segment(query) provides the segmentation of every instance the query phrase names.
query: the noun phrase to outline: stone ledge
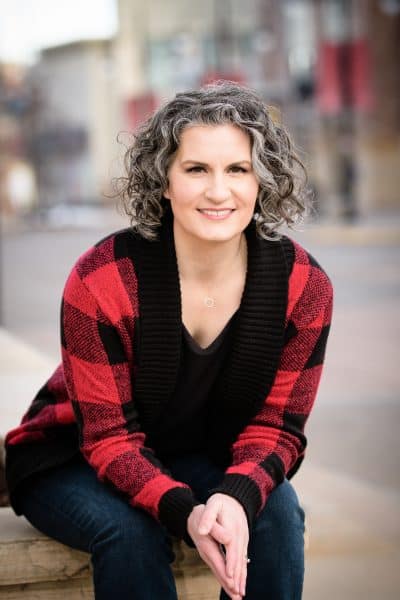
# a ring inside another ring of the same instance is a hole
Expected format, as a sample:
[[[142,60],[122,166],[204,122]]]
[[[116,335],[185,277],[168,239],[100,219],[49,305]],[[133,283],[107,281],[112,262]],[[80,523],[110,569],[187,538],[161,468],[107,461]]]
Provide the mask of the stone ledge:
[[[54,583],[55,582],[44,582],[37,584],[25,584],[14,586],[2,586],[0,583],[0,596],[2,600],[20,600],[27,597],[30,600],[59,600],[62,598],[68,598],[68,600],[94,600],[94,595],[91,581],[88,577],[87,579],[74,580]]]
[[[0,508],[0,596],[9,600],[28,595],[30,600],[44,600],[68,596],[68,598],[93,598],[91,575],[90,555],[70,548],[49,538],[31,526],[24,517],[16,517],[11,507]],[[207,600],[218,596],[219,586],[213,575],[194,549],[189,548],[183,543],[176,541],[173,546],[176,557],[173,566],[179,597],[183,600]]]

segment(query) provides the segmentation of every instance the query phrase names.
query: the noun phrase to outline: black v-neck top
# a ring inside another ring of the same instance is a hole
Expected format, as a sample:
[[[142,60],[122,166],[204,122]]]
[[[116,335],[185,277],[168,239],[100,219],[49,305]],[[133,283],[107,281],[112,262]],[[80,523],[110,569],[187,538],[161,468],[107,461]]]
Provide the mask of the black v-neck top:
[[[206,348],[201,348],[182,322],[182,342],[181,361],[175,390],[150,438],[151,445],[160,457],[165,458],[181,453],[203,451],[206,447],[206,426],[209,404],[212,400],[212,390],[229,350],[231,338],[239,310],[237,310],[214,341]]]

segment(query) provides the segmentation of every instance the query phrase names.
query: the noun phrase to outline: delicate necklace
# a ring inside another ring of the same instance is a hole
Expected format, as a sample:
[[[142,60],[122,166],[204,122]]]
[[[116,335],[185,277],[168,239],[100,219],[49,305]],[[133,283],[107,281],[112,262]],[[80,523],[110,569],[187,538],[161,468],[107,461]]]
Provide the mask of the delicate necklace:
[[[204,303],[206,307],[211,308],[213,308],[215,305],[215,300],[213,297],[209,296],[205,296],[203,300]]]
[[[208,308],[214,308],[216,304],[215,299],[215,298],[210,295],[206,295],[203,299],[203,301],[204,305]],[[237,256],[241,253],[242,242],[243,236],[242,236],[240,240]],[[244,244],[244,248],[246,251],[246,247]],[[236,261],[236,256],[235,258],[234,260]]]

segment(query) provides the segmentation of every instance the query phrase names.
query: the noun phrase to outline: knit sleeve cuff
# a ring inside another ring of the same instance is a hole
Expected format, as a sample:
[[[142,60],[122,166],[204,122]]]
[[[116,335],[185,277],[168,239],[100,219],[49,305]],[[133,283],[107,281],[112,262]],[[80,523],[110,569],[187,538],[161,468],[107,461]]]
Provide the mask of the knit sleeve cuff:
[[[244,509],[247,517],[249,529],[251,531],[254,520],[259,511],[262,507],[261,495],[258,487],[255,482],[245,475],[235,474],[227,474],[218,486],[209,491],[208,497],[216,493],[220,493],[228,495],[234,498],[240,502]]]
[[[177,487],[170,490],[163,495],[159,504],[159,520],[167,529],[170,534],[185,541],[190,547],[195,547],[187,531],[187,519],[195,506],[202,503],[196,500],[192,492],[189,488]]]

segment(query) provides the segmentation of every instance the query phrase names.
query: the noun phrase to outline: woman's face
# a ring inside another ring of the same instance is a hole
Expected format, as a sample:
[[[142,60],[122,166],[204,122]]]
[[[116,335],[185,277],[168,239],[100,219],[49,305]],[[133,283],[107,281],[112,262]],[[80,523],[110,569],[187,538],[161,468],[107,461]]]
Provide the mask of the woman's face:
[[[259,184],[253,171],[251,159],[251,144],[249,136],[239,128],[231,124],[213,126],[203,125],[190,126],[182,132],[180,144],[168,171],[168,186],[163,195],[169,199],[174,216],[174,233],[207,241],[227,241],[241,234],[251,220],[254,213]]]

